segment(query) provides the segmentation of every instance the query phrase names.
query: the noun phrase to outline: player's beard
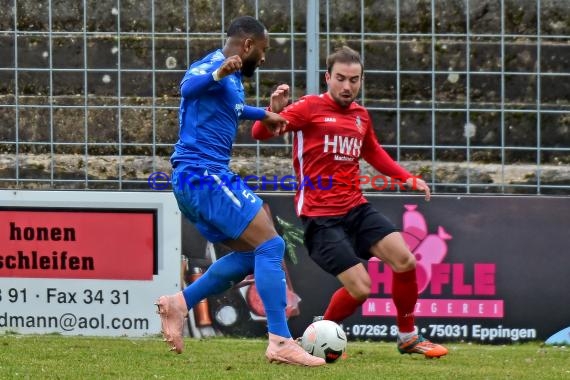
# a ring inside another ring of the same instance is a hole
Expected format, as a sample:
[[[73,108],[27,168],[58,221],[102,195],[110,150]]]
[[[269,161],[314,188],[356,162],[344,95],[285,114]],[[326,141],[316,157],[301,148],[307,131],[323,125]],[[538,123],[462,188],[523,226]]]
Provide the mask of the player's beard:
[[[257,61],[253,60],[243,60],[241,70],[242,75],[246,77],[252,77],[255,72],[257,68]]]
[[[350,93],[339,93],[335,95],[331,94],[331,97],[332,95],[334,101],[340,106],[345,108],[350,106],[355,99],[356,97],[354,94]],[[350,95],[348,96],[342,96],[344,95]]]

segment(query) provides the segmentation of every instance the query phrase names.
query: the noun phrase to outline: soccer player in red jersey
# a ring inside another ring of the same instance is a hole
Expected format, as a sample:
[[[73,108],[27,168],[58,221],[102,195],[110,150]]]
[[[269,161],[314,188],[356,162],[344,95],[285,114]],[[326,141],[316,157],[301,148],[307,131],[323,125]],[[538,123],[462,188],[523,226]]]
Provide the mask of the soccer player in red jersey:
[[[363,158],[382,174],[402,180],[411,188],[424,192],[427,201],[430,197],[430,187],[422,180],[412,175],[393,160],[377,141],[369,112],[355,101],[361,87],[364,69],[359,53],[345,46],[331,54],[327,59],[327,71],[325,75],[328,91],[319,95],[307,95],[289,105],[289,87],[285,84],[279,85],[271,96],[270,109],[284,117],[289,122],[279,133],[293,132],[293,162],[298,184],[304,183],[308,186],[298,186],[295,201],[296,212],[303,222],[305,244],[312,259],[322,268],[339,279],[343,286],[334,293],[322,318],[339,323],[353,313],[370,296],[371,280],[361,260],[377,257],[390,266],[393,272],[393,300],[397,309],[398,349],[401,353],[416,353],[431,357],[440,357],[447,354],[447,349],[424,338],[415,325],[414,308],[418,298],[418,287],[416,279],[416,260],[395,226],[384,216],[372,207],[362,193],[359,182],[347,186],[346,178],[360,178],[359,158]],[[251,132],[254,138],[261,140],[271,138],[274,134],[261,123],[256,121]],[[333,182],[323,187],[323,180]]]

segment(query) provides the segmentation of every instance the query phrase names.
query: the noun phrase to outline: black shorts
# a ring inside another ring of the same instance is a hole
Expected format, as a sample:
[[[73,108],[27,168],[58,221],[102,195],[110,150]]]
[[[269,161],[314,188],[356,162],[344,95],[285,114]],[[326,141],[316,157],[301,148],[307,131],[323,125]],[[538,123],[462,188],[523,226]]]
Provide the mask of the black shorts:
[[[302,217],[305,232],[304,237],[305,245],[312,260],[327,272],[335,276],[371,257],[370,248],[377,242],[392,232],[399,231],[390,221],[368,203],[365,203],[353,209],[344,216],[324,217]]]

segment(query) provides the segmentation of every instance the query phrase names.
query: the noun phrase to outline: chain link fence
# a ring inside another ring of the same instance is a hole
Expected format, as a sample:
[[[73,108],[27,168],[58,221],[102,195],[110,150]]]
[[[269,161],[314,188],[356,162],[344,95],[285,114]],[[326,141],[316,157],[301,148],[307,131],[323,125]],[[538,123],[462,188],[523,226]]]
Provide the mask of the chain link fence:
[[[33,189],[149,189],[147,179],[153,172],[170,172],[168,159],[178,135],[178,84],[189,64],[206,52],[222,46],[229,21],[238,15],[249,14],[260,18],[270,30],[271,44],[266,63],[246,85],[249,104],[265,106],[275,85],[288,82],[296,99],[306,93],[324,92],[325,55],[344,43],[360,51],[365,63],[365,81],[358,101],[369,108],[380,141],[394,158],[429,181],[436,193],[570,194],[570,2],[559,0],[388,0],[347,2],[330,0],[285,1],[127,0],[4,0],[0,15],[0,188]],[[248,121],[239,128],[231,167],[241,174],[280,175],[291,174],[291,136],[263,143],[251,139]]]

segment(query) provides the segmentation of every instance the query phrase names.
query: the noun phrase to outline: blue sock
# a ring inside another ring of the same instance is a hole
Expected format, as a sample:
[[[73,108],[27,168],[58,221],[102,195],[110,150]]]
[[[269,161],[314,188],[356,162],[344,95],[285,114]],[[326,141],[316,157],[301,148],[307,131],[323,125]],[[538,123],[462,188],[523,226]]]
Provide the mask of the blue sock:
[[[254,274],[256,287],[264,306],[267,317],[268,327],[268,331],[273,334],[287,338],[291,337],[287,322],[285,310],[286,306],[286,283],[285,274],[282,268],[282,260],[284,255],[285,245],[284,241],[279,235],[259,245],[255,250],[255,272]]]
[[[187,305],[189,309],[205,298],[209,296],[221,293],[242,280],[248,275],[253,273],[255,261],[253,252],[231,252],[213,263],[201,277],[192,283],[183,290],[183,294]]]

